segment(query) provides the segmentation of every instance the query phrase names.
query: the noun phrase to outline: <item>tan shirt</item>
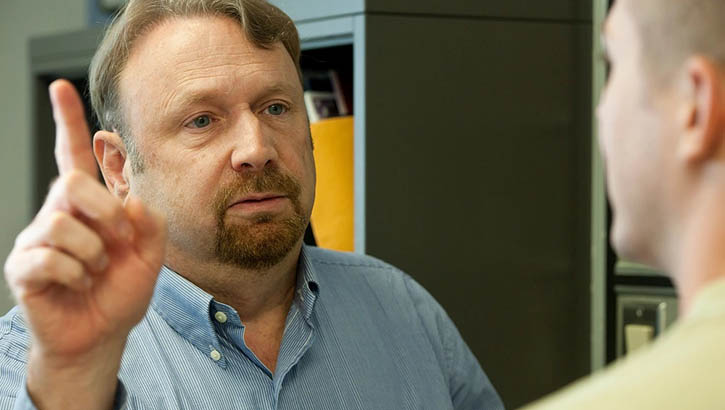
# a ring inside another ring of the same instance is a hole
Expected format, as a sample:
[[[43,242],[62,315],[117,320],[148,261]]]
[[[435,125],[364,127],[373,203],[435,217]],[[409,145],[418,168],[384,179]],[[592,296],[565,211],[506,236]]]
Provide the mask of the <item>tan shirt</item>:
[[[527,410],[560,410],[635,409],[639,410],[658,409],[725,409],[725,279],[721,279],[708,286],[697,295],[688,316],[681,319],[651,345],[640,349],[606,369],[571,385],[525,408]]]

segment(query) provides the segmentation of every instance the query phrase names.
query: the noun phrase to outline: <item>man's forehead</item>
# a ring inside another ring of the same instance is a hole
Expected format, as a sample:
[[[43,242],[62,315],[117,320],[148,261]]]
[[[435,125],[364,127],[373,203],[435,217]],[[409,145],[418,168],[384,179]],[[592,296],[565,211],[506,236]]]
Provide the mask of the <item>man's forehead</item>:
[[[147,58],[151,56],[158,58],[175,58],[190,59],[207,54],[209,50],[234,49],[238,53],[254,54],[261,49],[251,43],[247,38],[239,23],[227,17],[211,16],[187,16],[185,17],[170,17],[156,24],[134,42],[129,58],[129,62],[137,58]]]
[[[299,82],[296,66],[282,44],[277,43],[265,48],[260,48],[247,39],[239,23],[230,18],[205,16],[168,19],[147,33],[136,43],[126,66],[122,72],[119,90],[125,109],[131,118],[144,114],[134,107],[139,100],[151,105],[146,108],[161,107],[164,111],[188,98],[200,100],[209,98],[209,94],[219,94],[223,88],[225,94],[240,90],[249,97],[264,91],[267,87],[294,88]]]
[[[259,47],[248,40],[239,23],[230,18],[213,16],[193,16],[168,19],[152,29],[135,43],[125,67],[121,74],[121,78],[133,76],[132,81],[138,81],[140,76],[155,75],[162,71],[173,77],[200,70],[219,68],[228,65],[258,67],[263,70],[265,65],[269,68],[291,68],[296,72],[294,63],[281,43],[276,43],[264,48]]]

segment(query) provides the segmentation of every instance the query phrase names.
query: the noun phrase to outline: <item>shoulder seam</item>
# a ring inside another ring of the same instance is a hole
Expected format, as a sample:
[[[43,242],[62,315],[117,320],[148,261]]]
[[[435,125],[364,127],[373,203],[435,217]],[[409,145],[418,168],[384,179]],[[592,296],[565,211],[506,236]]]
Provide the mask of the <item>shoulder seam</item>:
[[[8,331],[0,335],[0,340],[7,341],[0,353],[5,358],[19,363],[25,365],[27,364],[27,357],[19,357],[17,353],[20,352],[20,356],[26,355],[29,349],[29,345],[24,345],[24,340],[21,336],[20,338],[6,337],[13,334],[13,330],[18,330],[22,333],[25,332],[29,332],[29,328],[19,328],[18,322],[22,319],[19,312],[15,311],[9,321]]]
[[[15,321],[17,317],[18,313],[16,312],[15,311],[9,321],[10,323],[7,330],[1,334],[0,335],[0,340],[1,340],[12,332],[13,326],[15,326]]]
[[[385,270],[394,271],[398,271],[398,269],[392,266],[382,263],[350,263],[334,261],[324,260],[312,257],[308,258],[313,261],[321,264],[338,266],[355,267],[375,268]]]

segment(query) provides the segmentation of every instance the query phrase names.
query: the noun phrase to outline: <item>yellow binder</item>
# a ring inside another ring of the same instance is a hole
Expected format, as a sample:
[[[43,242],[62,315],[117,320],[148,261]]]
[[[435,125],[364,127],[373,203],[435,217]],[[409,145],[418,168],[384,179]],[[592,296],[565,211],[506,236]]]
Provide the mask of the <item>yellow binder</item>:
[[[311,131],[314,144],[314,157],[316,162],[317,172],[316,198],[311,218],[312,231],[319,247],[343,251],[354,251],[353,229],[354,208],[353,189],[354,180],[353,171],[353,116],[326,119],[311,124]]]

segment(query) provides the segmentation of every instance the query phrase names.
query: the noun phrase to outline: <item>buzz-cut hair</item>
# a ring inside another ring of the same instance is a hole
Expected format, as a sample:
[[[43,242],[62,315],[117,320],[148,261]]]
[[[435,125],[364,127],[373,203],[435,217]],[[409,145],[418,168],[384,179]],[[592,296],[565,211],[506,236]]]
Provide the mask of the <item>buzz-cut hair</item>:
[[[626,5],[632,14],[637,29],[640,35],[644,67],[655,81],[670,82],[690,57],[697,55],[704,56],[725,69],[725,0],[626,0]]]

